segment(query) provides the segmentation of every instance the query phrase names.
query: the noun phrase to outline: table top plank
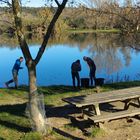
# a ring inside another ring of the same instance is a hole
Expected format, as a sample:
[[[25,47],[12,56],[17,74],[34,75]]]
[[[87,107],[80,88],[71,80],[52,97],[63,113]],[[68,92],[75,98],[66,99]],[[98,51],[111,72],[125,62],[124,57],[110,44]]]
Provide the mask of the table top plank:
[[[129,99],[138,98],[140,97],[140,87],[136,87],[134,88],[130,88],[118,90],[109,91],[107,92],[97,93],[85,95],[72,97],[64,98],[62,100],[71,104],[75,105],[76,107],[80,107],[90,105],[95,105],[101,103],[105,103],[109,102],[118,101]]]

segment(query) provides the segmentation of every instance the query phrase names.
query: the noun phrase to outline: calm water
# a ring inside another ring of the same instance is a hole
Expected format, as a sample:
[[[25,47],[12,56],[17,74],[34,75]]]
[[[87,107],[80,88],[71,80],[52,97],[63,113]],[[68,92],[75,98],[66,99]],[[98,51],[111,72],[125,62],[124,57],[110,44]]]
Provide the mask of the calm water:
[[[133,42],[132,39],[130,43],[126,40],[122,41],[118,35],[105,36],[99,35],[101,36],[89,35],[86,34],[79,37],[76,35],[70,36],[69,41],[64,41],[62,40],[58,43],[52,44],[47,47],[43,56],[37,67],[37,85],[72,85],[71,76],[71,63],[77,59],[81,60],[82,67],[82,71],[80,73],[80,78],[88,77],[89,70],[87,64],[82,60],[83,56],[88,56],[94,59],[97,66],[97,70],[96,77],[101,77],[105,78],[105,82],[108,83],[121,81],[140,80],[140,51],[132,48],[132,46],[139,48],[139,42]],[[21,50],[16,46],[12,49],[10,45],[2,45],[0,48],[0,76],[1,78],[0,83],[0,87],[4,87],[4,82],[8,80],[12,77],[11,70],[15,61],[18,57],[22,55]],[[25,60],[21,65],[25,68],[19,71],[19,84],[22,85],[28,84],[28,78],[27,69],[25,65]],[[37,43],[32,44],[34,45],[30,45],[30,49],[34,58],[39,48],[39,44]]]

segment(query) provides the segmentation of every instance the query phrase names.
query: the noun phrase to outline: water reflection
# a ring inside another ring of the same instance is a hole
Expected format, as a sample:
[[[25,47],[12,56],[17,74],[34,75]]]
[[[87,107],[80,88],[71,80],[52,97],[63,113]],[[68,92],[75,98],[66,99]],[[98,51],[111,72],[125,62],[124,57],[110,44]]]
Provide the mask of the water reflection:
[[[70,69],[71,63],[77,59],[81,60],[82,67],[82,71],[80,73],[80,77],[88,77],[88,67],[82,58],[85,55],[93,58],[97,66],[97,77],[102,77],[106,79],[105,82],[125,81],[132,80],[136,80],[140,78],[140,51],[139,53],[140,48],[140,44],[139,35],[133,36],[121,36],[118,34],[102,34],[104,33],[96,34],[88,34],[78,34],[62,35],[54,39],[50,39],[49,44],[46,49],[45,53],[42,58],[37,68],[37,81],[38,85],[72,85],[71,78]],[[1,78],[0,83],[0,87],[3,87],[3,83],[11,76],[11,71],[13,64],[18,57],[22,55],[21,51],[18,46],[18,43],[16,37],[12,38],[8,38],[6,37],[0,36],[0,42],[1,46],[0,50],[1,68],[1,73],[0,71]],[[35,57],[37,53],[42,40],[42,39],[35,38],[31,34],[26,37],[29,37],[28,42],[30,45],[30,49],[32,53],[33,57]],[[20,84],[28,84],[27,70],[25,64],[23,64],[24,69],[19,73],[19,80]]]

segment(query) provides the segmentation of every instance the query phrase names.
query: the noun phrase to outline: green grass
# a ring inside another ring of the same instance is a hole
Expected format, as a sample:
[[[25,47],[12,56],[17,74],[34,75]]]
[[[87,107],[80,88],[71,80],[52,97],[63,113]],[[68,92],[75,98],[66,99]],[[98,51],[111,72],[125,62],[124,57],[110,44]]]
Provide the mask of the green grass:
[[[69,131],[75,131],[77,128],[71,124],[67,124],[63,126],[65,127],[64,128]]]
[[[93,127],[91,131],[91,133],[90,137],[94,137],[103,136],[105,135],[105,131],[102,129],[95,127]]]
[[[25,116],[25,112],[26,104],[28,98],[28,94],[27,87],[21,87],[21,88],[17,90],[11,89],[0,89],[0,140],[2,139],[7,140],[18,140],[29,139],[29,140],[34,137],[39,137],[39,134],[33,133],[31,131],[30,123],[29,119]],[[58,106],[62,106],[67,103],[62,101],[62,98],[73,96],[83,95],[90,94],[94,94],[96,91],[96,89],[92,87],[93,88],[88,88],[74,89],[70,86],[51,86],[47,87],[39,87],[39,92],[44,94],[45,104],[50,107]],[[120,89],[138,86],[140,86],[140,81],[135,81],[133,82],[123,82],[111,84],[107,84],[100,88],[100,91],[106,91]],[[63,127],[66,130],[75,131],[75,129],[79,129],[72,126],[67,125]],[[64,139],[66,138],[52,133],[51,135],[55,135],[52,137],[56,137],[59,139]]]
[[[21,140],[42,140],[43,138],[44,137],[40,134],[36,132],[29,132],[31,133],[26,133],[24,137],[21,138]]]

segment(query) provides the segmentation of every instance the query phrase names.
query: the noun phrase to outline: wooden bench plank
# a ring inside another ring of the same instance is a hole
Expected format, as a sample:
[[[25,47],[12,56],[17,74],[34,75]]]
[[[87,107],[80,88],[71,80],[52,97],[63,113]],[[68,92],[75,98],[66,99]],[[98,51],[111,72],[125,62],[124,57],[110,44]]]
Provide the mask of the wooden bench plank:
[[[129,117],[133,116],[138,115],[140,114],[140,107],[139,109],[129,110],[121,111],[113,113],[106,114],[104,115],[100,115],[96,116],[88,117],[90,120],[94,121],[94,123],[102,122],[107,121],[108,121],[121,118]]]

